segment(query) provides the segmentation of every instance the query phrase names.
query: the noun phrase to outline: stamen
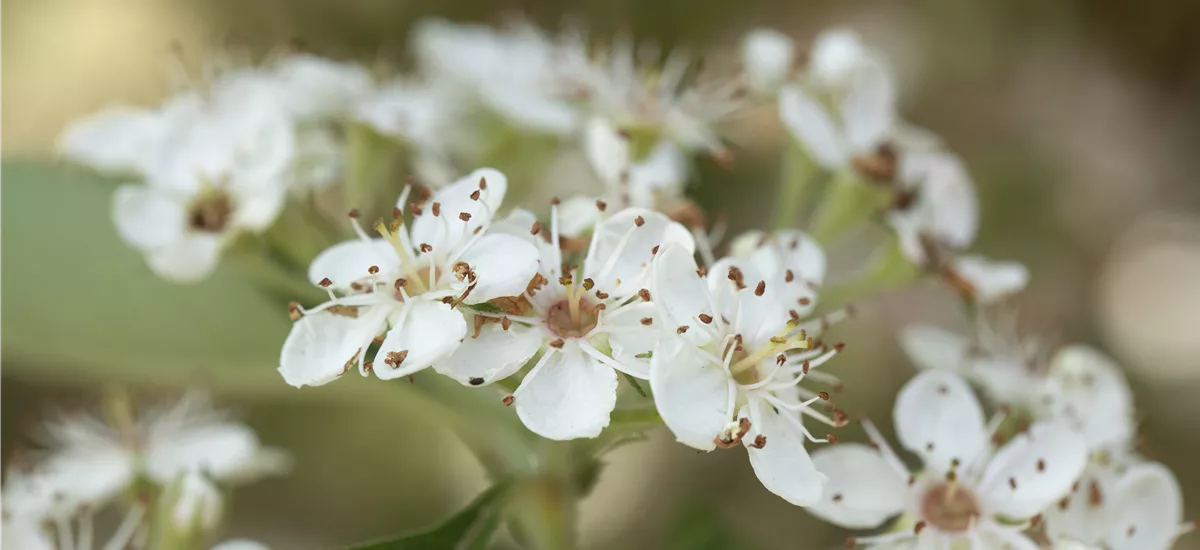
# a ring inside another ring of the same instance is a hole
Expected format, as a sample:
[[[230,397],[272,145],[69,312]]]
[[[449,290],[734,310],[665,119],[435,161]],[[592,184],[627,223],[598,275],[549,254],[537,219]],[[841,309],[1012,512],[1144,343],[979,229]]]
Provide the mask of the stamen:
[[[517,398],[528,385],[540,372],[544,366],[555,353],[560,350],[554,347],[548,347],[543,355],[535,365],[523,379],[516,390],[510,395],[505,398],[506,405],[511,404],[513,399]]]

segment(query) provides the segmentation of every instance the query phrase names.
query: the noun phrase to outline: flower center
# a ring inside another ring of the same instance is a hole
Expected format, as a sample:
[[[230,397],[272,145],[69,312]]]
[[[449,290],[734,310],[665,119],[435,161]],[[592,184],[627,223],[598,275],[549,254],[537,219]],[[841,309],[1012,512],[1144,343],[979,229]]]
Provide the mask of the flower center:
[[[588,299],[584,297],[577,297],[576,301],[569,298],[561,300],[550,307],[547,313],[547,327],[555,334],[561,337],[582,337],[591,332],[597,325],[598,318],[594,304]]]
[[[891,144],[883,143],[878,146],[874,152],[856,155],[851,158],[851,164],[860,174],[873,181],[881,183],[887,183],[893,181],[897,175],[898,163],[897,151]]]
[[[196,231],[214,233],[222,232],[232,217],[234,206],[232,199],[224,190],[217,189],[204,192],[191,204],[188,214],[189,227]]]
[[[921,507],[923,519],[938,530],[946,532],[960,532],[968,530],[980,515],[978,503],[972,493],[954,482],[938,484],[929,489],[922,498]]]

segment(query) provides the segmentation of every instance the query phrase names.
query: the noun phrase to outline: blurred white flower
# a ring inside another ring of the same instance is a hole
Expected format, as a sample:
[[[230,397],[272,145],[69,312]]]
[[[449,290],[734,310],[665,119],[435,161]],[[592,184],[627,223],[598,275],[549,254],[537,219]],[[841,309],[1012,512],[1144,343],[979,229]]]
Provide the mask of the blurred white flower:
[[[169,528],[187,538],[187,534],[206,534],[214,530],[219,526],[224,506],[224,499],[219,490],[203,473],[194,470],[183,473],[168,489],[165,493],[170,511],[169,515],[171,524]]]
[[[684,200],[684,184],[690,170],[690,161],[678,145],[667,139],[658,140],[640,160],[635,158],[630,136],[617,129],[608,121],[599,117],[593,117],[588,120],[583,138],[583,148],[590,165],[606,187],[602,200],[617,209],[631,207],[646,208],[669,213]]]
[[[259,542],[247,539],[234,539],[222,542],[212,547],[211,550],[269,550],[269,547]]]
[[[796,44],[790,37],[776,30],[765,28],[756,28],[747,33],[742,42],[742,61],[746,82],[752,89],[761,94],[773,94],[790,77],[796,58]]]
[[[1034,412],[1041,418],[1059,419],[1068,423],[1085,435],[1091,450],[1115,457],[1122,457],[1132,448],[1136,434],[1136,423],[1133,396],[1120,367],[1109,357],[1089,346],[1074,344],[1059,349],[1050,361]]]
[[[430,200],[412,206],[416,214],[410,231],[402,217],[410,187],[400,196],[391,225],[380,222],[375,228],[383,238],[370,238],[353,219],[359,238],[336,245],[316,256],[309,269],[310,281],[329,290],[330,300],[310,310],[295,309],[300,314],[282,348],[279,372],[292,386],[321,385],[335,380],[356,364],[364,377],[372,369],[380,379],[393,379],[414,373],[451,354],[467,334],[467,322],[457,307],[460,303],[477,304],[496,298],[521,295],[538,268],[538,252],[532,245],[516,237],[487,231],[507,191],[506,176],[492,169],[481,169],[438,191]],[[386,330],[373,362],[365,358],[372,343]]]
[[[553,208],[548,242],[542,238],[544,230],[528,212],[518,211],[507,222],[506,227],[538,246],[541,253],[540,277],[510,309],[512,314],[477,312],[477,334],[465,340],[449,358],[435,363],[435,369],[468,385],[482,385],[511,375],[539,352],[540,358],[505,403],[515,405],[519,417],[530,430],[552,440],[597,436],[606,425],[616,403],[617,371],[644,380],[650,375],[647,355],[662,336],[662,328],[653,325],[654,307],[638,294],[644,291],[650,262],[659,247],[678,246],[691,252],[695,246],[689,231],[658,213],[643,209],[626,209],[597,224],[582,265],[564,272],[557,209]]]
[[[1094,462],[1085,472],[1073,491],[1059,502],[1048,507],[1043,515],[1047,536],[1060,545],[1069,540],[1084,546],[1112,550],[1169,550],[1178,536],[1192,529],[1191,525],[1183,523],[1183,507],[1181,490],[1173,474],[1160,463],[1143,462],[1121,467]]]
[[[845,420],[839,411],[834,421],[812,406],[829,398],[828,394],[799,386],[806,378],[828,381],[835,378],[815,370],[843,349],[839,344],[828,350],[810,337],[835,318],[800,323],[798,314],[790,314],[782,297],[786,295],[785,285],[808,286],[805,281],[778,282],[776,277],[758,273],[755,262],[726,259],[717,262],[705,277],[686,248],[670,245],[659,251],[653,261],[650,291],[657,315],[654,321],[676,336],[658,341],[652,353],[649,378],[659,414],[678,441],[703,451],[745,445],[753,468],[764,487],[795,505],[810,505],[821,496],[824,477],[813,466],[804,447],[805,439],[822,443],[801,423],[804,416],[838,427]]]
[[[995,548],[1036,549],[1038,545],[1021,532],[1028,526],[1008,521],[1035,517],[1068,492],[1088,462],[1085,438],[1062,424],[1038,422],[994,452],[990,447],[991,428],[985,424],[982,409],[967,383],[951,372],[925,371],[906,384],[897,397],[894,414],[898,439],[905,448],[922,458],[923,469],[911,473],[873,426],[864,422],[873,445],[842,444],[817,450],[812,457],[817,469],[829,478],[822,498],[809,509],[814,515],[846,528],[871,529],[900,514],[915,527],[854,540],[860,545],[893,548],[903,543],[919,549],[960,548],[987,550]]]
[[[823,88],[835,90],[844,89],[849,86],[855,72],[859,67],[879,62],[875,55],[867,49],[855,31],[843,28],[832,28],[821,31],[814,39],[809,61],[808,72],[813,83]]]

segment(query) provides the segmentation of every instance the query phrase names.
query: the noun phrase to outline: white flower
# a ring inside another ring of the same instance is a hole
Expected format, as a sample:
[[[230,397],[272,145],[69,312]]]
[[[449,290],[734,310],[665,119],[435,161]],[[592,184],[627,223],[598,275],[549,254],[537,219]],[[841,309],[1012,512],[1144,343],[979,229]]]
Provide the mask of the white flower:
[[[758,93],[774,93],[789,77],[795,63],[796,45],[790,37],[773,29],[757,28],[747,33],[742,42],[742,60],[747,84]]]
[[[1111,550],[1168,550],[1179,535],[1192,528],[1182,522],[1183,507],[1181,490],[1173,474],[1161,464],[1149,462],[1136,463],[1125,467],[1093,462],[1069,496],[1047,509],[1044,515],[1047,536],[1061,544],[1065,541],[1074,541],[1078,544]]]
[[[772,233],[749,231],[733,239],[730,244],[730,256],[740,264],[744,261],[753,268],[754,272],[763,276],[770,288],[779,289],[780,301],[799,317],[806,317],[816,307],[817,291],[826,277],[827,265],[824,251],[814,239],[801,231],[791,230],[780,230]],[[729,266],[719,262],[712,268],[718,271]]]
[[[658,341],[651,358],[650,381],[658,411],[679,442],[704,451],[744,444],[759,481],[769,490],[796,505],[810,505],[820,497],[824,478],[813,466],[804,447],[805,440],[818,441],[802,423],[803,415],[838,427],[845,419],[839,411],[836,422],[809,406],[829,396],[798,386],[806,378],[829,381],[833,376],[814,370],[840,351],[841,344],[829,350],[817,345],[809,334],[820,330],[830,319],[801,324],[783,300],[786,285],[808,286],[805,281],[778,282],[775,276],[760,275],[752,261],[720,260],[704,277],[688,250],[674,245],[661,249],[653,261],[651,291],[659,319],[676,337]]]
[[[279,372],[291,386],[320,385],[333,381],[357,364],[364,377],[372,369],[380,379],[393,379],[414,373],[451,354],[467,334],[467,322],[457,307],[460,303],[475,304],[502,297],[520,295],[536,272],[539,254],[532,245],[516,237],[487,232],[506,191],[507,179],[493,169],[481,169],[438,191],[426,204],[413,206],[417,212],[410,231],[401,217],[376,227],[383,238],[372,239],[354,222],[360,238],[333,246],[320,254],[310,266],[310,281],[329,290],[330,301],[302,313],[282,347]],[[372,343],[380,333],[386,333],[372,362],[365,358]],[[399,199],[396,212],[402,213],[410,187]]]
[[[897,149],[891,141],[895,136],[896,118],[896,95],[892,79],[880,63],[864,63],[854,69],[848,88],[845,93],[834,98],[836,114],[830,112],[813,93],[797,85],[784,86],[779,92],[780,119],[792,135],[809,153],[816,163],[829,171],[838,172],[854,169],[868,179],[887,182],[894,178],[897,168]]]
[[[25,550],[93,550],[93,543],[96,539],[94,518],[101,509],[102,502],[76,500],[73,496],[53,488],[55,482],[48,479],[40,479],[44,472],[27,473],[10,470],[5,477],[3,528],[0,534],[0,547]],[[103,543],[103,550],[127,548],[139,534],[145,534],[145,506],[135,503],[128,508],[121,522],[108,540]],[[37,501],[55,503],[55,510],[48,513],[45,509],[37,508]],[[14,489],[17,485],[23,489]]]
[[[874,445],[840,444],[815,451],[812,462],[829,478],[823,497],[809,510],[815,515],[840,526],[857,529],[874,528],[901,514],[914,528],[856,539],[857,543],[882,547],[906,543],[908,548],[935,550],[952,547],[989,550],[1003,548],[1031,550],[1039,547],[1021,532],[1027,525],[1013,525],[1010,520],[1033,518],[1068,492],[1087,464],[1087,451],[1084,437],[1062,424],[1038,422],[993,453],[990,444],[991,430],[985,425],[982,410],[970,387],[957,375],[943,371],[923,371],[899,392],[894,411],[897,436],[904,447],[922,458],[923,470],[912,474],[872,426],[864,423]]]
[[[814,84],[825,88],[837,90],[848,87],[855,71],[861,66],[878,62],[875,57],[864,45],[855,31],[843,28],[833,28],[822,31],[814,40],[808,70]]]
[[[194,470],[186,472],[180,476],[173,487],[169,489],[167,494],[175,498],[171,501],[170,515],[173,529],[184,533],[198,531],[202,533],[211,531],[219,525],[224,504],[222,495],[217,487],[200,472]]]
[[[269,547],[259,542],[247,539],[234,539],[222,542],[212,547],[211,550],[269,550]]]
[[[435,369],[468,385],[483,385],[512,375],[539,352],[540,357],[505,403],[514,404],[518,415],[529,429],[552,440],[597,436],[607,424],[616,402],[617,372],[643,379],[648,378],[649,362],[645,357],[661,337],[661,327],[653,326],[654,306],[646,303],[649,265],[656,251],[672,245],[691,252],[695,245],[688,231],[660,214],[644,209],[626,209],[597,224],[582,265],[564,273],[556,207],[552,207],[549,243],[541,239],[544,230],[528,212],[518,211],[504,225],[539,246],[542,255],[538,281],[502,313],[477,312],[475,335],[466,339],[450,357],[434,364]]]
[[[629,136],[620,131],[604,118],[594,116],[588,120],[583,138],[583,149],[591,166],[605,186],[603,200],[615,208],[638,207],[668,212],[680,202],[686,200],[684,196],[684,184],[690,170],[690,162],[683,150],[672,141],[665,139],[658,140],[640,159],[636,158]]]
[[[61,155],[102,172],[140,174],[146,169],[147,162],[152,156],[151,151],[157,146],[168,126],[167,108],[159,111],[127,107],[110,107],[72,123],[66,128],[58,140],[57,149]]]
[[[1089,346],[1074,344],[1059,349],[1050,361],[1034,414],[1044,418],[1062,419],[1083,433],[1087,439],[1090,449],[1121,457],[1132,445],[1137,431],[1132,393],[1119,366],[1109,357]]]

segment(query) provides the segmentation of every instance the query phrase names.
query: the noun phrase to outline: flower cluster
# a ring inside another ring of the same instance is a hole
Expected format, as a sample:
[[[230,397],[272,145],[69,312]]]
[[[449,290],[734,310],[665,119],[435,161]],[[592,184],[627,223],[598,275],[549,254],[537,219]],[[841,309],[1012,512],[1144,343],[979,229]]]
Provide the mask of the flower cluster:
[[[1032,549],[1045,544],[1164,549],[1182,532],[1181,495],[1171,472],[1132,451],[1136,431],[1131,393],[1115,363],[1082,344],[1049,350],[1040,339],[1020,339],[990,317],[1029,282],[1025,266],[970,253],[979,224],[979,202],[966,166],[936,136],[899,118],[895,83],[886,60],[847,29],[822,32],[803,63],[791,38],[772,30],[754,30],[742,42],[742,68],[726,77],[698,70],[691,57],[619,37],[603,48],[576,30],[555,34],[521,23],[500,29],[431,20],[414,28],[415,70],[408,74],[373,75],[359,66],[294,53],[264,64],[221,70],[154,109],[105,111],[70,128],[61,141],[63,154],[96,168],[139,178],[116,191],[113,214],[121,237],[144,254],[153,272],[179,282],[197,281],[212,271],[222,251],[243,234],[257,235],[271,252],[285,251],[322,299],[289,303],[292,329],[283,343],[277,371],[290,386],[325,386],[351,371],[389,381],[430,369],[509,407],[529,430],[552,441],[599,438],[627,404],[663,423],[680,443],[702,451],[742,447],[765,489],[848,529],[874,529],[897,517],[889,532],[855,539],[852,544],[897,548]],[[863,424],[872,445],[838,444],[831,432],[850,418],[829,399],[842,385],[826,366],[846,346],[824,341],[831,326],[853,315],[850,306],[818,300],[827,287],[864,288],[829,276],[826,255],[842,236],[873,223],[886,231],[873,267],[891,281],[930,275],[949,284],[977,317],[971,338],[919,324],[901,331],[901,344],[923,371],[898,393],[893,414],[899,443],[922,462],[911,470],[869,421]],[[229,425],[172,412],[101,435],[87,423],[56,427],[62,448],[49,463],[5,485],[39,499],[85,477],[88,491],[10,517],[15,532],[45,539],[44,521],[57,522],[60,547],[82,505],[103,502],[135,478],[148,477],[181,503],[180,517],[204,520],[220,502],[211,485],[247,468],[261,472],[260,449],[251,435],[225,441]],[[686,191],[696,156],[706,155],[723,168],[735,163],[723,129],[730,116],[751,105],[775,105],[789,140],[787,166],[806,166],[804,174],[784,174],[775,228],[748,231],[722,244],[724,231]],[[584,158],[591,171],[544,207],[506,208],[504,200],[530,193],[509,152],[546,142],[560,155]],[[1001,408],[989,421],[971,383]],[[102,474],[79,474],[71,457],[81,454]],[[265,235],[286,209],[301,221]],[[407,177],[363,165],[403,163]],[[810,181],[822,183],[820,201],[809,201]]]
[[[87,414],[67,416],[45,424],[46,448],[35,456],[16,460],[6,473],[3,491],[4,510],[3,545],[10,548],[35,549],[91,549],[95,538],[93,518],[123,496],[133,496],[122,521],[102,548],[144,547],[151,537],[153,546],[176,547],[182,541],[204,542],[219,526],[226,503],[221,488],[251,482],[268,475],[281,474],[290,467],[290,457],[279,449],[263,446],[249,427],[231,420],[224,413],[212,409],[205,395],[192,393],[167,408],[147,408],[137,413],[122,395],[107,401],[105,421]],[[266,548],[250,541],[228,541],[213,548],[224,550],[253,550]]]

